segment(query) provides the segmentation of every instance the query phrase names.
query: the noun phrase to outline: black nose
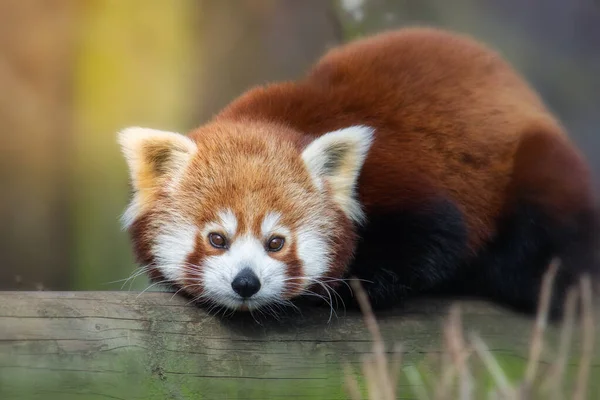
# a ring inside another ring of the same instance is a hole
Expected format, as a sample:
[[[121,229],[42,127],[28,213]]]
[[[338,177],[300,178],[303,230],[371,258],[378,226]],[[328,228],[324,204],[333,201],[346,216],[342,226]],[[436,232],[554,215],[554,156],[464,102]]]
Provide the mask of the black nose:
[[[259,279],[253,271],[249,268],[243,268],[237,275],[232,282],[232,287],[234,291],[244,298],[249,298],[260,290],[261,286]]]

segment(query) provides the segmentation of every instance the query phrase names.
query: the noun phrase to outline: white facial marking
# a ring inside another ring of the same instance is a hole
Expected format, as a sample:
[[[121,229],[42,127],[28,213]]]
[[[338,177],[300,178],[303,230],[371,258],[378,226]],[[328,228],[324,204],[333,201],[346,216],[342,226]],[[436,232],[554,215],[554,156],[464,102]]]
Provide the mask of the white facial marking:
[[[304,276],[308,278],[317,279],[323,277],[329,268],[330,260],[330,256],[328,246],[325,238],[320,235],[318,229],[313,229],[309,226],[305,226],[298,230],[297,235],[297,250],[299,259],[302,261]],[[315,283],[314,282],[306,282],[308,283]]]
[[[261,227],[261,236],[265,239],[274,234],[278,234],[283,236],[289,239],[291,233],[289,229],[280,224],[281,214],[277,212],[268,212],[265,216],[262,222]]]
[[[196,226],[189,224],[180,224],[169,226],[162,228],[156,238],[152,249],[158,269],[163,275],[167,279],[175,282],[179,282],[183,279],[185,270],[191,270],[186,266],[186,261],[189,255],[194,251],[198,230]]]
[[[202,231],[202,234],[205,238],[209,233],[223,231],[226,235],[228,240],[232,240],[235,236],[237,232],[238,222],[236,217],[234,213],[230,209],[226,209],[221,211],[217,214],[218,220],[207,224]]]
[[[277,228],[279,221],[281,217],[281,214],[277,212],[268,212],[265,216],[262,222],[261,227],[261,233],[263,237],[267,236]]]
[[[233,238],[237,231],[237,227],[238,223],[237,219],[235,215],[231,210],[228,209],[224,211],[221,211],[218,215],[221,221],[222,226],[229,238]]]
[[[235,309],[244,304],[253,309],[280,299],[285,286],[286,272],[286,267],[285,263],[275,260],[267,254],[261,240],[249,235],[245,235],[234,240],[230,248],[221,255],[209,257],[204,262],[202,271],[204,284],[205,296],[227,307]],[[245,268],[251,268],[260,280],[261,288],[257,293],[244,301],[233,289],[231,284],[238,273]]]

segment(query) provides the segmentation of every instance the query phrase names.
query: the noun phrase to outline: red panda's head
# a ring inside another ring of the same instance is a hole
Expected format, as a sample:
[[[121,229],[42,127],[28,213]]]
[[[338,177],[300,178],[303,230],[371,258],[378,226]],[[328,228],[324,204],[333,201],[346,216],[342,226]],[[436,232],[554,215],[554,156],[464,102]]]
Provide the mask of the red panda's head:
[[[356,196],[356,181],[372,140],[372,128],[355,126],[328,133],[306,144],[304,136],[287,127],[260,123],[234,123],[220,122],[205,126],[187,135],[142,128],[128,128],[119,133],[119,140],[128,163],[134,195],[123,217],[123,223],[130,232],[138,261],[147,267],[153,280],[168,282],[194,298],[234,309],[254,309],[264,305],[282,303],[307,291],[325,281],[342,276],[351,257],[355,238],[354,224],[362,222],[363,214]]]

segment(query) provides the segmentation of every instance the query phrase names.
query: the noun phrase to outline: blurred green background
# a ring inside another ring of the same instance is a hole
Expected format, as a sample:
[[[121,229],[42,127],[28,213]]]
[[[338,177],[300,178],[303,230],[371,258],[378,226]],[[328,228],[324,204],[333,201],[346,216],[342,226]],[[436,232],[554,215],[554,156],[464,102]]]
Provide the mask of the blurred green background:
[[[599,175],[600,165],[600,4],[590,0],[155,0],[0,0],[0,290],[105,290],[121,288],[122,282],[110,282],[127,278],[135,269],[127,235],[120,230],[119,218],[129,197],[126,167],[115,141],[116,132],[125,126],[136,125],[185,132],[202,123],[246,88],[269,81],[299,77],[326,49],[360,35],[418,23],[450,28],[469,33],[495,47],[528,78],[564,123]],[[144,288],[148,282],[142,277],[133,283],[133,289]]]

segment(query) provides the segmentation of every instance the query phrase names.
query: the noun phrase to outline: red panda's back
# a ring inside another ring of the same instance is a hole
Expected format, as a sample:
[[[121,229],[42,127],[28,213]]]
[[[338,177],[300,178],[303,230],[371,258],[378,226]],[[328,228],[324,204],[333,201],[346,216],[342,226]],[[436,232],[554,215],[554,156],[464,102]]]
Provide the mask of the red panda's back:
[[[419,207],[427,198],[445,196],[455,201],[466,217],[472,244],[487,238],[504,203],[516,149],[521,134],[533,125],[540,124],[555,125],[554,121],[538,97],[512,68],[493,51],[466,37],[428,28],[411,28],[375,36],[332,51],[323,57],[308,76],[308,83],[328,93],[329,101],[339,105],[341,114],[358,115],[352,122],[374,125],[378,129],[375,142],[362,172],[359,186],[365,207],[379,210],[383,207]]]
[[[375,139],[361,173],[359,184],[359,197],[367,212],[420,206],[426,200],[441,196],[452,200],[465,215],[472,247],[488,238],[504,203],[513,161],[520,134],[534,125],[548,126],[560,133],[560,129],[535,93],[498,55],[467,37],[430,28],[407,28],[356,41],[332,50],[321,59],[302,81],[275,85],[254,89],[232,103],[218,118],[238,118],[265,119],[288,124],[306,134],[315,135],[357,124],[373,126],[376,130]]]

